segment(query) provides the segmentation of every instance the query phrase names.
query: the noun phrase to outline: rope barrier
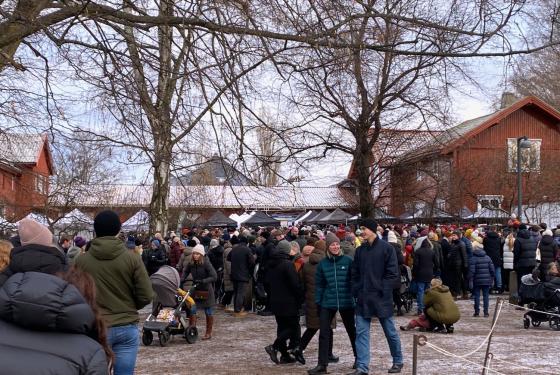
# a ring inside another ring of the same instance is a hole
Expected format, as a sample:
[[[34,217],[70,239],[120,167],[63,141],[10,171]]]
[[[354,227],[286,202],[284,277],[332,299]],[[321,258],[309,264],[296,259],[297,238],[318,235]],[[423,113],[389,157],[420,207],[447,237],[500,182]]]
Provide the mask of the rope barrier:
[[[560,317],[560,314],[553,313],[539,310],[532,309],[524,306],[516,305],[506,301],[502,302],[513,307],[514,307],[517,309],[521,309],[529,311],[531,311],[557,317]]]
[[[557,372],[552,372],[544,370],[536,369],[531,367],[523,366],[525,365],[520,365],[516,363],[510,362],[496,358],[493,358],[493,360],[506,364],[523,369],[531,370],[532,372],[536,372],[546,374],[557,374]]]
[[[425,345],[430,347],[435,351],[446,356],[451,357],[457,358],[480,368],[486,369],[490,372],[501,375],[506,375],[506,374],[490,368],[475,362],[449,352],[434,345],[426,341]]]

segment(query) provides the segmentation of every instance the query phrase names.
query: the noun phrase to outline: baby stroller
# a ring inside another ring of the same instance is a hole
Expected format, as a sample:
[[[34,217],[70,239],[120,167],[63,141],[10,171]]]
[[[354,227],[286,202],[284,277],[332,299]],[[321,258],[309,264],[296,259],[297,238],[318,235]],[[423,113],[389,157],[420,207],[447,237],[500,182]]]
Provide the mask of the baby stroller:
[[[412,310],[413,302],[415,300],[415,296],[411,289],[411,284],[412,276],[410,267],[405,265],[401,265],[401,287],[400,291],[401,299],[401,304],[404,308],[407,313]]]
[[[542,322],[548,321],[550,329],[560,330],[560,317],[546,313],[556,314],[560,314],[560,290],[550,286],[543,282],[535,281],[531,274],[521,277],[521,286],[519,292],[520,303],[531,309],[536,311],[529,311],[525,313],[523,318],[524,328],[527,329],[532,325],[534,327],[539,327]]]
[[[148,347],[153,341],[154,331],[158,335],[160,346],[166,346],[170,339],[171,335],[182,335],[190,345],[195,343],[198,337],[198,331],[196,327],[188,324],[186,319],[190,314],[191,308],[196,302],[189,296],[196,286],[195,284],[187,293],[179,288],[180,280],[180,276],[175,268],[168,266],[162,266],[158,271],[150,276],[152,287],[156,294],[154,299],[152,312],[146,319],[143,326],[142,337],[142,343]]]

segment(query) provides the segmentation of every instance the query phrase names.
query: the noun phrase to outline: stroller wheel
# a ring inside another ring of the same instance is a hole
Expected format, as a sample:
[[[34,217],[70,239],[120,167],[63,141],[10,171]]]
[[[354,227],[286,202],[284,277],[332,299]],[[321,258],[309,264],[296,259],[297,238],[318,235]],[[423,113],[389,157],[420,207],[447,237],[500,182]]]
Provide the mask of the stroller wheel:
[[[541,321],[539,320],[532,320],[531,323],[533,326],[534,327],[539,327],[541,325]]]
[[[143,331],[142,336],[142,341],[143,345],[148,346],[153,342],[153,335],[151,331]]]
[[[197,341],[198,337],[198,332],[197,327],[193,326],[190,326],[185,329],[184,336],[186,340],[189,344],[193,344]]]
[[[555,330],[558,331],[560,330],[560,318],[558,317],[550,317],[549,322],[549,324],[550,328]]]
[[[158,335],[160,346],[164,347],[165,346],[168,344],[170,337],[170,333],[167,331],[161,331],[163,332],[159,332]]]
[[[527,329],[529,328],[530,324],[530,319],[528,318],[524,318],[523,322],[524,324],[524,328]]]

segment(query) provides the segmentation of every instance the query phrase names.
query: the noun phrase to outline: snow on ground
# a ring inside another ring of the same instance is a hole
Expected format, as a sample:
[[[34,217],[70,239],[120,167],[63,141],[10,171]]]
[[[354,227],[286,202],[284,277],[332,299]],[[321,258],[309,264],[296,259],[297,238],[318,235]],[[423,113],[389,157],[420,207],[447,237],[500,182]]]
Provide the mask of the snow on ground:
[[[136,374],[242,374],[304,374],[317,363],[318,333],[305,352],[307,364],[274,365],[263,348],[274,341],[276,328],[274,317],[263,317],[251,314],[244,318],[237,318],[217,310],[213,338],[208,341],[199,341],[192,345],[176,335],[166,347],[159,347],[157,336],[150,347],[141,346],[137,358]],[[514,307],[505,305],[500,315],[491,344],[491,351],[495,357],[491,364],[494,374],[560,374],[560,358],[557,353],[560,346],[560,331],[551,330],[546,321],[538,328],[531,327],[527,330],[523,328],[523,311],[517,311]],[[431,333],[425,333],[429,342],[457,355],[463,355],[478,347],[490,330],[491,318],[472,317],[472,301],[458,301],[462,315],[461,321],[455,325],[455,333],[450,335]],[[449,358],[426,346],[419,347],[418,374],[481,374],[481,368],[456,358]],[[379,323],[372,324],[370,374],[386,374],[392,362],[386,342]],[[329,365],[328,370],[330,374],[345,374],[352,371],[353,357],[351,347],[341,321],[335,332],[334,353],[340,356],[340,363]],[[412,374],[412,354],[413,332],[399,331],[405,359],[403,374]],[[468,359],[473,362],[483,364],[486,344]],[[204,318],[200,310],[198,324],[200,337],[204,334]],[[397,326],[406,324],[412,315],[395,318]],[[491,298],[491,317],[497,299]],[[514,363],[528,368],[516,367]]]

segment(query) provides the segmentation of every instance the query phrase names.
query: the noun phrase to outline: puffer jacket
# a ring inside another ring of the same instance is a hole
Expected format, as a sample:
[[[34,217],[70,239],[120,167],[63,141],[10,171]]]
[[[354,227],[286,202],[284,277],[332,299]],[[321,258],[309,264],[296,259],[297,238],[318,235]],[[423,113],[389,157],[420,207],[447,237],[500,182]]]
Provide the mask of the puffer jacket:
[[[317,268],[316,274],[315,299],[315,303],[323,308],[343,310],[354,308],[354,303],[351,292],[351,271],[352,259],[346,255],[332,256],[330,254],[320,262]]]
[[[446,265],[449,270],[456,270],[460,269],[467,268],[469,264],[467,257],[466,248],[464,244],[461,240],[457,240],[451,242],[447,256]]]
[[[319,249],[315,248],[309,257],[309,261],[304,264],[302,271],[302,278],[303,282],[305,299],[306,325],[307,328],[316,329],[320,329],[320,323],[317,311],[317,306],[315,302],[315,277],[318,264],[325,258],[325,252]]]
[[[514,243],[514,269],[523,268],[536,267],[536,254],[537,244],[533,238],[532,238],[527,230],[520,230]]]
[[[492,286],[494,281],[495,274],[495,270],[494,265],[492,261],[488,255],[481,249],[477,249],[473,252],[473,256],[470,261],[469,272],[469,283],[473,286]]]
[[[558,252],[558,247],[554,241],[553,237],[549,235],[544,235],[541,240],[538,247],[539,247],[541,258],[540,268],[546,271],[548,264],[556,260]]]
[[[7,268],[0,273],[0,288],[7,279],[15,273],[24,272],[39,272],[49,274],[54,274],[65,270],[68,268],[66,256],[63,252],[54,247],[35,244],[30,244],[13,248],[10,254],[10,262]]]
[[[503,247],[503,268],[509,270],[513,270],[514,268],[514,261],[513,244],[511,247],[509,244],[510,239],[506,238]]]
[[[443,324],[453,324],[460,320],[460,311],[456,303],[455,303],[448,287],[444,285],[430,288],[426,291],[424,297],[424,304],[428,316],[437,322]]]
[[[8,279],[0,291],[0,372],[4,374],[18,375],[31,374],[55,374],[59,375],[72,374],[109,374],[106,356],[102,346],[88,335],[95,336],[93,330],[95,319],[94,313],[76,288],[56,276],[37,272],[17,273]]]
[[[483,241],[484,250],[491,259],[495,267],[501,267],[503,263],[502,255],[502,249],[501,240],[498,234],[494,231],[490,231]]]

